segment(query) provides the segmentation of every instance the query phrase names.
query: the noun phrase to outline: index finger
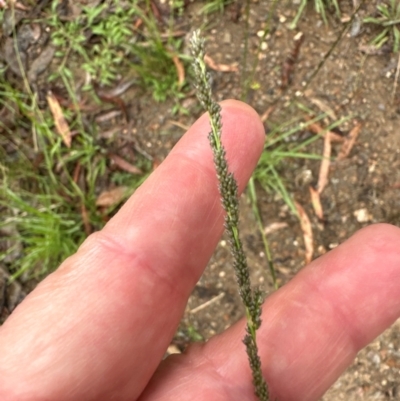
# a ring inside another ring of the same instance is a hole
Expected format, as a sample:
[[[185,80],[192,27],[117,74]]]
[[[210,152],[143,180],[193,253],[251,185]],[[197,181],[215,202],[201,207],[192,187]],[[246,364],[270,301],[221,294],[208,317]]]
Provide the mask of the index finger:
[[[0,398],[9,400],[101,400],[105,399],[132,400],[139,395],[156,368],[176,329],[190,292],[204,269],[222,232],[223,220],[211,150],[207,138],[210,129],[207,115],[203,115],[180,141],[168,157],[101,232],[92,236],[82,245],[77,254],[68,259],[59,270],[44,280],[10,317],[0,331]],[[242,190],[256,164],[263,147],[264,129],[254,110],[240,102],[224,102],[222,111],[223,137],[229,163]]]
[[[400,315],[400,229],[389,225],[375,225],[363,229],[337,248],[316,260],[302,270],[287,284],[271,295],[263,304],[262,325],[256,335],[263,366],[263,371],[271,392],[271,401],[317,401],[349,365],[359,351],[395,321]],[[156,401],[208,399],[211,393],[213,401],[256,400],[250,370],[244,346],[241,342],[245,332],[245,326],[243,320],[202,346],[192,346],[187,353],[167,358],[161,365],[140,400],[145,401]]]

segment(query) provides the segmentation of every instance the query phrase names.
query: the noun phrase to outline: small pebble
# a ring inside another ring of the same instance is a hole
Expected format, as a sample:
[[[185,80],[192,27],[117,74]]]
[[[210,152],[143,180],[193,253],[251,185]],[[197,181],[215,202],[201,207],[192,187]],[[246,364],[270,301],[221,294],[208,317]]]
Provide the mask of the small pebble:
[[[227,44],[231,43],[231,34],[229,32],[225,32],[223,36],[223,42]]]
[[[365,223],[371,220],[372,216],[371,216],[366,208],[362,208],[357,210],[353,213],[359,223]]]
[[[167,352],[169,355],[176,354],[180,354],[181,352],[177,346],[173,344],[172,344],[168,347]]]
[[[380,365],[381,361],[381,359],[379,355],[380,354],[375,353],[372,357],[371,359],[374,364],[379,365]]]

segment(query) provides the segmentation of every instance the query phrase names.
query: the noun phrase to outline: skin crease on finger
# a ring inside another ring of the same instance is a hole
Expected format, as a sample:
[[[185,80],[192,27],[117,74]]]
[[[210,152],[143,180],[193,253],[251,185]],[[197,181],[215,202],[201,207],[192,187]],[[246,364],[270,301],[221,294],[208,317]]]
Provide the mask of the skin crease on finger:
[[[207,115],[203,115],[183,137],[165,160],[127,202],[102,231],[89,237],[76,254],[65,261],[59,269],[44,280],[13,313],[0,329],[0,401],[68,401],[135,400],[143,390],[160,362],[174,334],[190,294],[212,254],[223,230],[223,216],[217,188],[217,180],[207,136],[210,129]],[[242,191],[257,162],[263,148],[265,132],[258,115],[248,106],[235,100],[222,103],[223,139],[227,152],[228,161]]]
[[[400,316],[400,230],[394,226],[380,224],[364,228],[336,249],[316,260],[306,267],[291,281],[268,298],[263,306],[263,323],[257,335],[264,375],[270,386],[271,400],[286,401],[317,401],[354,359],[358,351],[374,339]],[[244,334],[244,322],[240,321],[224,333],[212,339],[204,345],[193,345],[185,354],[171,357],[162,363],[139,401],[205,400],[224,401],[255,400],[247,358],[241,340]]]

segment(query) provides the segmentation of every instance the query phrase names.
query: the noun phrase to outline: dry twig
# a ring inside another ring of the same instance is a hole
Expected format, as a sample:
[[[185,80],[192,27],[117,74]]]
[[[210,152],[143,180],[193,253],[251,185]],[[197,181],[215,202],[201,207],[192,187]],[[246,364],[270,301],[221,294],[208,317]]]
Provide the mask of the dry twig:
[[[318,193],[321,194],[323,190],[326,186],[328,183],[329,170],[330,166],[331,150],[331,144],[330,135],[325,135],[324,141],[323,158],[320,167],[318,182],[317,187]]]
[[[316,190],[311,186],[309,188],[311,200],[312,205],[315,212],[315,213],[320,220],[323,220],[323,210],[320,198],[320,195],[318,191]]]
[[[47,95],[47,101],[51,112],[53,116],[55,126],[57,132],[61,137],[65,145],[69,148],[71,147],[72,137],[68,124],[65,118],[60,105],[56,97],[50,91]]]
[[[238,67],[235,63],[230,65],[217,63],[209,56],[207,54],[204,56],[204,60],[207,66],[212,69],[216,71],[225,72],[236,72],[238,71]]]
[[[313,240],[313,234],[310,220],[303,207],[297,202],[294,202],[300,218],[301,229],[302,229],[305,246],[305,257],[306,265],[310,263],[312,259],[314,251]]]
[[[347,157],[350,153],[355,143],[357,138],[361,131],[362,125],[362,123],[357,123],[354,128],[353,128],[345,139],[343,144],[337,157],[337,160],[342,160]]]

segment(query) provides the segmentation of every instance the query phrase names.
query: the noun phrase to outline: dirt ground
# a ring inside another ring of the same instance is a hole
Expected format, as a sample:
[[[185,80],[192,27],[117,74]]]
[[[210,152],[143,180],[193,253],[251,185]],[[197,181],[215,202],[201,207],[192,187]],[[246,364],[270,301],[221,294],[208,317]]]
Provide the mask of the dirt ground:
[[[369,26],[356,24],[374,9],[377,1],[368,2],[361,10],[357,19],[347,30],[338,45],[313,79],[312,73],[332,46],[343,28],[343,24],[330,15],[328,28],[311,8],[305,13],[296,30],[290,30],[288,26],[295,16],[296,8],[292,2],[281,1],[272,22],[272,31],[261,54],[256,77],[260,88],[250,91],[247,100],[261,115],[273,105],[274,110],[265,123],[267,134],[272,125],[305,114],[296,106],[299,102],[318,114],[327,109],[332,117],[327,117],[320,123],[326,126],[338,119],[349,116],[349,120],[338,127],[337,132],[346,136],[356,122],[362,123],[361,132],[348,158],[331,164],[328,184],[321,197],[324,214],[323,221],[316,217],[310,201],[309,186],[317,183],[321,160],[290,160],[280,171],[291,195],[303,206],[311,220],[314,237],[314,258],[328,252],[363,227],[372,223],[385,222],[400,226],[400,92],[393,94],[398,57],[387,48],[375,53],[369,51],[367,45],[374,32]],[[206,340],[227,328],[244,315],[230,263],[230,257],[226,240],[222,239],[206,271],[190,297],[185,315],[170,348],[171,352],[182,351],[191,341]],[[400,321],[383,334],[359,354],[356,360],[323,398],[324,401],[342,400],[400,400]],[[131,114],[135,116],[131,134],[138,146],[160,162],[185,131],[181,127],[189,126],[199,115],[199,109],[193,94],[183,99],[183,105],[190,111],[188,116],[173,116],[170,103],[158,104],[133,87],[123,95]],[[266,227],[271,227],[273,223],[286,223],[285,227],[268,234],[279,283],[284,285],[305,265],[305,250],[302,230],[298,221],[281,198],[258,187],[257,192],[263,222]],[[208,53],[216,63],[239,64],[239,72],[224,72],[212,71],[213,89],[219,100],[240,97],[240,67],[242,60],[245,26],[242,17],[236,20],[236,5],[232,5],[223,13],[209,16]],[[261,238],[256,228],[256,222],[247,197],[242,195],[242,236],[248,252],[253,282],[262,286],[267,293],[273,291]],[[260,39],[258,34],[264,27],[269,2],[255,1],[251,5],[249,25],[249,45],[250,61],[257,48]],[[304,34],[304,40],[294,67],[292,81],[286,90],[282,89],[282,67],[295,47],[295,37],[300,31]],[[200,5],[195,2],[187,8],[183,19],[188,32],[201,24],[202,20],[198,15]],[[352,1],[342,1],[342,21],[348,20],[354,10]],[[322,156],[323,139],[313,143],[307,150]],[[305,130],[289,140],[305,139],[313,135]],[[339,147],[333,145],[333,156],[337,155]]]

